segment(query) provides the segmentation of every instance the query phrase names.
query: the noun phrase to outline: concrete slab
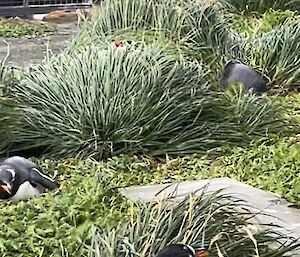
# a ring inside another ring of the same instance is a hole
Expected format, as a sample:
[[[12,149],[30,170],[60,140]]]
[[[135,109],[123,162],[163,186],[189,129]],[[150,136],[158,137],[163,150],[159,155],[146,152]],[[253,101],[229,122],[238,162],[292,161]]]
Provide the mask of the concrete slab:
[[[210,179],[194,181],[189,181],[171,184],[166,184],[132,187],[119,189],[119,192],[126,197],[132,200],[138,200],[147,202],[165,199],[171,196],[175,197],[176,200],[182,200],[187,195],[205,187],[207,192],[215,192],[223,188],[223,192],[239,198],[246,201],[251,207],[251,212],[258,214],[256,218],[260,224],[271,224],[278,225],[282,227],[281,231],[290,236],[296,237],[296,238],[300,237],[300,210],[292,207],[288,207],[288,202],[272,193],[261,190],[229,178],[217,178],[215,179]]]
[[[79,30],[79,29],[76,23],[64,23],[62,24],[56,24],[57,31],[53,35],[41,37],[31,38],[25,38],[27,37],[19,38],[0,38],[0,61],[6,57],[9,44],[9,56],[6,62],[6,65],[18,68],[28,67],[33,65],[40,64],[43,59],[47,56],[47,51],[55,55],[59,54],[66,48],[70,41],[74,39]]]

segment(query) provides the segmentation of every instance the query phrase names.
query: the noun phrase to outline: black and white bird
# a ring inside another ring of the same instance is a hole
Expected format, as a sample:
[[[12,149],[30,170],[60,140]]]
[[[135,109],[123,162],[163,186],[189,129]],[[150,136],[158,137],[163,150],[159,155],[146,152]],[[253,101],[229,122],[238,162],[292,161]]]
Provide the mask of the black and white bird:
[[[45,192],[46,189],[52,190],[59,187],[58,183],[49,177],[42,173],[41,169],[37,167],[37,165],[25,158],[16,156],[5,159],[0,165],[0,200],[22,200],[27,199]]]
[[[220,82],[221,86],[225,87],[231,84],[236,83],[242,83],[246,92],[250,92],[251,91],[255,94],[259,94],[267,91],[267,87],[265,82],[264,81],[255,70],[237,60],[230,60],[230,61],[226,63]]]
[[[157,257],[206,257],[208,256],[208,252],[204,247],[192,246],[184,244],[170,244],[162,249],[157,255]]]
[[[136,41],[132,40],[113,40],[112,43],[113,46],[120,49],[120,48],[123,49],[136,49],[138,47],[138,43]]]

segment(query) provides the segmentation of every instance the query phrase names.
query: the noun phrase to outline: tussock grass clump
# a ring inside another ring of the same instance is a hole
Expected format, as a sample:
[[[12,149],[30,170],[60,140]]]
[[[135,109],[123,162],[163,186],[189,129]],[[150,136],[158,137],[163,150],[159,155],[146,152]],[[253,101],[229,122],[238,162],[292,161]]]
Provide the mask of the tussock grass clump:
[[[273,133],[282,134],[282,132],[288,132],[284,127],[283,119],[284,121],[284,113],[278,101],[274,101],[268,98],[264,97],[258,97],[252,94],[245,94],[244,89],[242,85],[233,85],[227,89],[222,97],[224,101],[224,105],[228,112],[228,119],[234,124],[238,124],[239,130],[242,134],[244,138],[249,138],[249,140],[255,135],[259,136],[263,136],[264,134]],[[276,111],[276,113],[272,112]]]
[[[115,39],[132,39],[137,41],[142,44],[151,44],[158,41],[163,41],[167,48],[178,48],[184,51],[189,56],[200,58],[201,56],[206,58],[210,57],[213,49],[220,47],[221,44],[230,44],[231,40],[223,24],[218,18],[215,10],[210,4],[199,1],[150,0],[115,0],[113,1],[103,1],[100,6],[98,11],[93,14],[91,20],[84,25],[82,31],[69,48],[69,52],[74,52],[74,50],[82,49],[91,44],[103,46]]]
[[[298,65],[297,58],[299,37],[297,27],[299,22],[295,11],[277,9],[277,6],[284,5],[280,1],[273,4],[260,14],[256,13],[250,15],[255,16],[254,20],[248,21],[247,14],[243,14],[244,21],[233,19],[234,14],[228,15],[231,11],[219,6],[218,3],[203,3],[199,1],[181,1],[129,0],[116,0],[112,1],[104,1],[99,8],[92,16],[91,20],[84,25],[82,31],[70,46],[67,52],[72,54],[77,51],[85,49],[88,45],[94,45],[105,49],[112,40],[129,39],[135,40],[142,44],[159,44],[176,56],[185,60],[197,60],[206,64],[213,72],[213,80],[217,82],[223,65],[230,59],[235,57],[256,68],[265,78],[271,87],[280,85],[284,87],[294,83],[298,83],[297,70]],[[260,6],[270,6],[266,1],[255,1]],[[293,45],[288,50],[284,47],[289,45]],[[244,36],[237,32],[244,32]],[[232,25],[236,31],[231,30]]]
[[[84,25],[81,32],[68,49],[68,53],[73,54],[86,48],[86,46],[94,45],[105,49],[113,40],[130,39],[137,41],[142,45],[157,44],[163,45],[165,50],[172,52],[173,56],[186,60],[195,60],[205,63],[213,73],[213,81],[217,84],[220,72],[227,61],[232,58],[236,58],[255,68],[259,73],[263,74],[270,87],[285,87],[299,83],[298,68],[298,42],[300,42],[298,32],[299,23],[296,9],[297,1],[252,1],[251,3],[243,1],[226,1],[222,4],[235,6],[239,10],[236,14],[241,15],[239,8],[247,10],[253,8],[253,12],[249,10],[250,14],[245,11],[242,16],[242,21],[233,19],[229,14],[232,10],[216,3],[203,3],[199,1],[181,1],[132,0],[116,0],[112,1],[103,1],[100,7],[92,16],[91,20]],[[234,22],[235,32],[231,29]],[[255,18],[248,20],[249,15]],[[291,12],[287,6],[291,7]],[[283,5],[282,9],[278,8]]]
[[[200,106],[205,109],[215,101],[205,79],[205,75],[199,66],[179,63],[171,61],[159,51],[148,48],[144,51],[123,52],[123,51],[91,49],[80,55],[75,59],[66,55],[61,57],[58,62],[38,67],[34,72],[29,73],[25,76],[24,83],[17,88],[15,95],[24,108],[28,128],[22,136],[27,143],[50,146],[55,155],[93,155],[96,159],[124,152],[152,152],[163,147],[161,153],[175,148],[178,141],[191,137],[195,137],[200,128],[191,127],[192,121],[200,110]],[[200,101],[196,101],[200,96],[204,98]]]
[[[13,68],[6,66],[6,64],[5,63],[7,58],[4,58],[6,59],[0,61],[0,96],[9,96],[12,88],[14,85],[18,83],[18,80],[14,71]]]
[[[299,67],[300,63],[300,23],[295,23],[288,26],[283,26],[275,30],[268,33],[261,38],[258,43],[255,50],[255,60],[253,60],[261,69],[265,70],[267,75],[270,79],[271,85],[290,86],[300,86],[300,71]]]
[[[18,132],[22,126],[22,114],[21,110],[14,100],[11,99],[7,97],[0,97],[0,151],[2,151],[7,150],[16,139],[17,130]]]
[[[117,229],[107,230],[101,233],[95,230],[93,234],[93,239],[89,257],[138,256],[156,256],[159,250],[170,243],[183,243],[204,245],[208,250],[210,256],[237,256],[250,257],[255,255],[259,256],[274,257],[280,257],[300,246],[297,242],[271,230],[264,230],[261,228],[253,226],[249,220],[251,215],[244,203],[230,196],[218,193],[210,194],[201,191],[198,196],[192,195],[179,202],[171,205],[168,201],[146,204],[137,204],[137,213],[133,213],[129,222],[124,225],[124,221]]]
[[[10,96],[10,92],[17,81],[14,75],[13,70],[5,65],[5,60],[0,61],[0,151],[5,150],[9,147],[14,139],[16,131],[20,129],[21,125],[22,114],[20,109],[13,99]]]
[[[85,45],[102,43],[106,41],[110,41],[121,32],[121,36],[124,32],[128,31],[132,32],[133,40],[141,39],[150,40],[158,35],[171,35],[178,39],[182,29],[187,11],[180,7],[171,0],[165,1],[127,0],[124,1],[118,0],[112,1],[103,1],[97,11],[92,16],[91,21],[86,23],[81,32],[70,49],[71,51],[80,46],[84,47]],[[144,35],[150,33],[146,38],[140,36],[140,34]],[[145,31],[151,31],[146,34]]]
[[[264,135],[268,130],[277,132],[281,121],[275,113],[278,108],[270,102],[262,98],[256,102],[253,96],[247,95],[233,101],[226,99],[222,93],[211,89],[208,80],[207,73],[196,63],[174,61],[171,57],[156,48],[146,47],[135,51],[103,50],[92,48],[74,58],[65,54],[55,61],[47,63],[26,74],[21,85],[17,86],[14,95],[22,106],[25,114],[26,126],[19,137],[20,143],[30,147],[39,146],[49,147],[49,153],[58,156],[92,156],[98,159],[122,153],[145,153],[157,155],[172,154],[179,155],[197,152],[201,153],[224,144],[247,143],[252,135]],[[248,109],[238,111],[239,118],[231,116],[236,105],[242,105],[247,98],[252,99]],[[266,114],[258,112],[257,108],[269,110]]]

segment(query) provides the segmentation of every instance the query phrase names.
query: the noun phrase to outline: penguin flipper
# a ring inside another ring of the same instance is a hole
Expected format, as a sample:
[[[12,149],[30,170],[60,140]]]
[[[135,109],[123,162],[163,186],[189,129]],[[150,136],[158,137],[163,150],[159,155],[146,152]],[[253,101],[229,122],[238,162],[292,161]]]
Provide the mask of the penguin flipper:
[[[52,190],[59,187],[59,184],[55,181],[49,177],[44,174],[36,168],[32,168],[31,172],[30,173],[30,179],[32,183],[39,184],[48,189]]]

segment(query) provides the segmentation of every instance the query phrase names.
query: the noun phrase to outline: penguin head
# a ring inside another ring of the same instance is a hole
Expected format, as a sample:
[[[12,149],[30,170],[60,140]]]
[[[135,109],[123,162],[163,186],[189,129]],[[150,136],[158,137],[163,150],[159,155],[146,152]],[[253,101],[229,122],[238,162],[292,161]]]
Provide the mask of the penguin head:
[[[208,256],[208,251],[203,247],[197,246],[193,246],[182,244],[170,244],[162,249],[158,254],[157,257],[204,257]]]
[[[0,190],[4,191],[11,195],[12,193],[13,181],[14,183],[15,177],[15,170],[9,165],[4,164],[0,166]]]
[[[122,47],[124,44],[122,41],[114,40],[113,39],[112,44],[116,47]]]
[[[207,247],[205,247],[202,245],[193,245],[192,247],[195,251],[196,256],[199,257],[208,257],[209,255],[209,251],[208,253]]]
[[[235,64],[242,64],[242,62],[236,59],[233,59],[229,60],[229,61],[225,63],[224,69],[226,69],[230,66],[234,65]]]

